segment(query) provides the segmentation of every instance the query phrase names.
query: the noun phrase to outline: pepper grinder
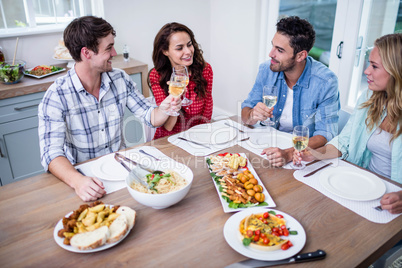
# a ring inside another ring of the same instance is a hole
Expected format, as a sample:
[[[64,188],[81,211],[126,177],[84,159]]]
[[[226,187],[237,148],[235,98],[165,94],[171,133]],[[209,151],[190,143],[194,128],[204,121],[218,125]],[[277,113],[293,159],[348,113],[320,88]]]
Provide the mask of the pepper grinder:
[[[124,61],[129,61],[129,49],[127,45],[124,45],[123,50],[123,55]]]

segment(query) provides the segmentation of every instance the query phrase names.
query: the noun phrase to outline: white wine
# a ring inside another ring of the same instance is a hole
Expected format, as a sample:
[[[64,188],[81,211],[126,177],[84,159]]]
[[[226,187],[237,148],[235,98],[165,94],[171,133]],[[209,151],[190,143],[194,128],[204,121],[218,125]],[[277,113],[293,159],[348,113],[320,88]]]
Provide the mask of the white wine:
[[[263,101],[265,105],[269,108],[271,108],[276,105],[277,101],[277,96],[265,95],[267,96],[263,96]]]
[[[174,96],[177,97],[181,96],[183,93],[185,88],[185,84],[171,81],[169,85],[169,93]]]
[[[308,137],[294,136],[292,140],[293,140],[293,146],[297,151],[301,151],[307,148],[308,143],[309,139]]]

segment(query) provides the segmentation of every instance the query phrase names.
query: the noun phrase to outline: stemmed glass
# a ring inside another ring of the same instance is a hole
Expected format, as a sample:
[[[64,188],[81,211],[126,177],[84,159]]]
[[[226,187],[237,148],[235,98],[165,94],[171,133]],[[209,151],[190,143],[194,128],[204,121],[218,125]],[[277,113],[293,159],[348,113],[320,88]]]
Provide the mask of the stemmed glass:
[[[269,108],[271,108],[275,106],[277,102],[277,96],[278,90],[276,86],[264,86],[263,89],[263,103]],[[275,123],[270,118],[262,122],[264,125],[273,126]]]
[[[185,76],[185,89],[187,89],[187,86],[189,82],[189,78],[188,71],[186,67],[187,66],[181,65],[177,65],[179,66],[173,67],[173,72],[175,72],[184,76]],[[193,102],[193,101],[189,99],[184,96],[182,100],[182,106],[188,106],[192,104]]]
[[[293,147],[299,152],[307,148],[309,140],[309,130],[307,126],[298,125],[300,126],[295,126],[293,130],[293,137],[292,139],[293,143]],[[305,164],[300,162],[295,164],[292,161],[291,166],[294,169],[301,169],[305,168]]]
[[[178,73],[173,70],[170,80],[169,85],[169,94],[175,97],[180,97],[184,92],[186,84],[186,78],[182,73]],[[171,116],[178,116],[181,114],[171,109],[167,111],[164,112],[167,114]]]

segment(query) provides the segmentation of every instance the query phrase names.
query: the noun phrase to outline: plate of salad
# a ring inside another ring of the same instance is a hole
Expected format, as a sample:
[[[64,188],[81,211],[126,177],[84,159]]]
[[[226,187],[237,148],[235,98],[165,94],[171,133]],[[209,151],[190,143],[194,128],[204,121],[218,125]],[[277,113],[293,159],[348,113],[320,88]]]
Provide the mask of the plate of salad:
[[[25,75],[36,78],[40,79],[51,75],[65,71],[66,69],[62,67],[45,65],[39,65],[35,67],[27,70],[25,71]]]
[[[276,207],[276,204],[266,189],[247,157],[245,153],[222,153],[224,154],[211,155],[206,157],[206,161],[217,192],[220,198],[223,209],[225,213],[235,212],[254,207]]]

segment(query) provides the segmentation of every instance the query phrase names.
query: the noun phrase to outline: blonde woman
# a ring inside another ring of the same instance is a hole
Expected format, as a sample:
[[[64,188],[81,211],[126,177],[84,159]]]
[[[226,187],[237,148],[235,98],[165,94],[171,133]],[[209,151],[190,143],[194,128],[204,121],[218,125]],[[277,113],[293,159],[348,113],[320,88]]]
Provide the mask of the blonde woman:
[[[369,90],[363,92],[350,119],[340,134],[324,146],[314,150],[309,149],[301,153],[294,152],[294,162],[303,160],[310,161],[316,159],[326,159],[340,157],[355,164],[398,182],[402,184],[402,172],[400,172],[402,163],[402,46],[402,33],[383,36],[377,39],[369,58],[370,65],[364,72],[367,77],[368,86]],[[402,213],[402,191],[384,194],[381,200],[382,208],[394,214]]]

